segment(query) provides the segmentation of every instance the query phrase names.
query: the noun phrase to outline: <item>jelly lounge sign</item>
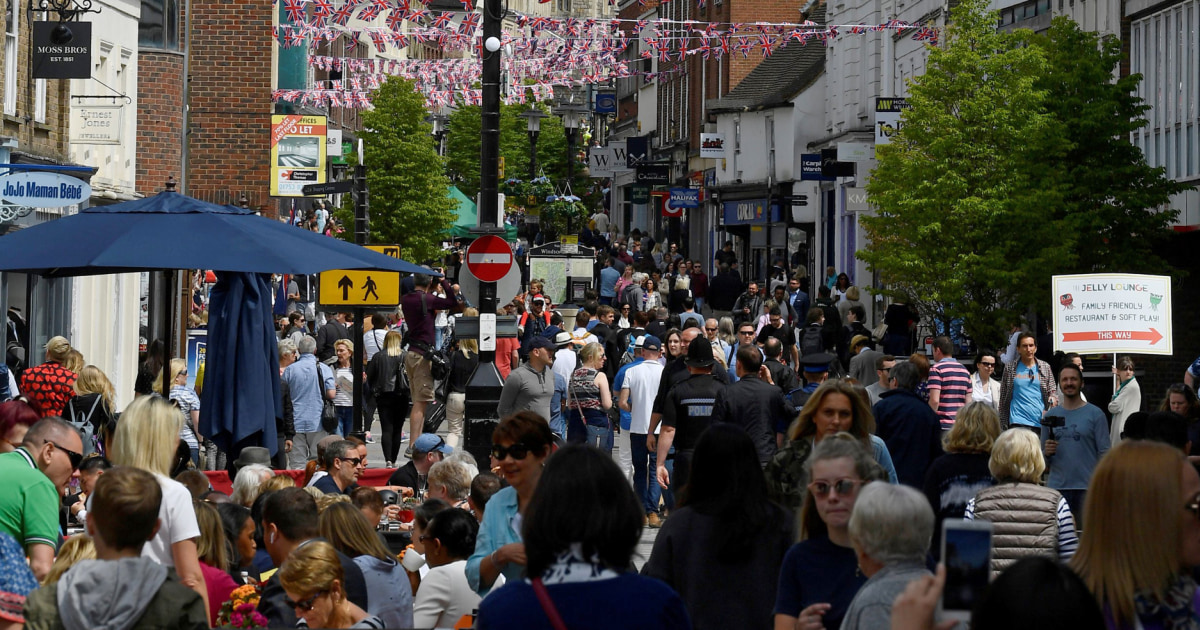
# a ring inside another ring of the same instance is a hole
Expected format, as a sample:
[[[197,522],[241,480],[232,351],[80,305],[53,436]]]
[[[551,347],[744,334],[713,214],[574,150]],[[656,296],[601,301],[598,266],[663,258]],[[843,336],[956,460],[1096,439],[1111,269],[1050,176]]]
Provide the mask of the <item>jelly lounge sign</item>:
[[[78,204],[90,198],[92,192],[89,184],[76,178],[52,172],[23,172],[0,177],[0,199],[15,205],[37,208],[59,208]]]

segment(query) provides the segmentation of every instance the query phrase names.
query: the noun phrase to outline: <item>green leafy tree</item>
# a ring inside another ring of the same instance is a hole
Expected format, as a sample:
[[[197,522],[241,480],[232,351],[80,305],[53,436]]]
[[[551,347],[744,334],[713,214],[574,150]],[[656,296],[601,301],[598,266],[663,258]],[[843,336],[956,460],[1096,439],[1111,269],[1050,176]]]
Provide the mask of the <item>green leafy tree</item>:
[[[390,76],[375,92],[372,101],[375,108],[363,114],[365,160],[370,197],[370,231],[372,243],[400,243],[402,257],[418,263],[438,258],[442,252],[440,244],[456,217],[456,202],[448,196],[449,184],[443,160],[437,153],[429,124],[423,121],[426,114],[424,98],[415,90],[412,81]],[[340,236],[353,240],[353,215],[341,217],[348,230]]]
[[[996,31],[997,14],[987,11],[987,0],[963,0],[953,11],[945,47],[931,49],[927,72],[912,81],[902,127],[890,144],[878,147],[878,165],[867,188],[878,215],[861,218],[871,243],[857,255],[880,275],[888,293],[918,307],[922,314],[947,325],[960,318],[967,333],[981,344],[998,344],[1018,314],[1034,307],[1047,292],[1052,270],[1074,263],[1075,236],[1054,213],[1064,196],[1060,179],[1043,167],[1061,157],[1065,143],[1063,124],[1046,110],[1047,91],[1037,83],[1048,67],[1043,49],[1023,45],[1022,36]]]
[[[463,106],[450,115],[446,140],[446,152],[447,166],[456,178],[456,183],[463,192],[474,199],[479,189],[481,142],[481,108],[477,106]],[[505,179],[529,180],[529,143],[526,119],[520,116],[530,106],[518,104],[502,105],[500,121],[500,156],[505,159]],[[565,131],[559,118],[550,115],[546,105],[537,105],[548,116],[540,120],[540,131],[536,146],[538,175],[545,174],[553,185],[560,188],[567,175],[566,152],[567,145]],[[583,196],[582,192],[589,182],[581,174],[584,164],[576,164],[576,180],[571,185],[576,195]],[[582,133],[576,142],[577,149],[583,146]]]
[[[1047,92],[1046,110],[1064,124],[1068,134],[1066,152],[1053,164],[1045,163],[1062,181],[1064,196],[1055,213],[1075,235],[1077,260],[1069,271],[1084,273],[1103,271],[1143,273],[1169,273],[1173,268],[1157,253],[1171,232],[1170,226],[1178,212],[1164,209],[1171,195],[1187,187],[1166,177],[1163,169],[1149,167],[1141,150],[1130,141],[1131,134],[1149,123],[1144,116],[1149,107],[1135,94],[1142,75],[1130,75],[1113,80],[1122,57],[1121,43],[1118,38],[1085,31],[1067,17],[1056,17],[1046,34],[1025,33],[1030,43],[1044,50],[1049,64],[1036,85]]]

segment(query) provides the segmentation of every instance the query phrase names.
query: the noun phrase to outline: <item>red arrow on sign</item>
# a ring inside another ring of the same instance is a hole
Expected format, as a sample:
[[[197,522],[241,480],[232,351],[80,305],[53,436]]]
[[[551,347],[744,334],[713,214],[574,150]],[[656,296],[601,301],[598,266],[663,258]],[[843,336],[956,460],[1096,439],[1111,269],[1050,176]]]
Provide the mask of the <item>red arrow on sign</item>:
[[[1109,341],[1120,340],[1148,341],[1152,345],[1156,344],[1163,339],[1163,335],[1153,327],[1148,331],[1096,331],[1063,333],[1063,342]]]

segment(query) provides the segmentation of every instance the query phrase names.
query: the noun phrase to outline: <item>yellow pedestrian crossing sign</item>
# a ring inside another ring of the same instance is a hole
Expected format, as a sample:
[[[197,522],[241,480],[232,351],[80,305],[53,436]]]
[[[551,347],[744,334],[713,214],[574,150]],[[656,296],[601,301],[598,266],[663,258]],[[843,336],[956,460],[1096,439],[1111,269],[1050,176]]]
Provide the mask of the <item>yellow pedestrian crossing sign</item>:
[[[399,305],[400,291],[400,274],[396,272],[349,270],[331,270],[319,274],[319,287],[318,302],[320,307],[361,307],[366,308],[393,307]],[[372,245],[367,248],[395,258],[400,258],[400,249],[398,245]]]

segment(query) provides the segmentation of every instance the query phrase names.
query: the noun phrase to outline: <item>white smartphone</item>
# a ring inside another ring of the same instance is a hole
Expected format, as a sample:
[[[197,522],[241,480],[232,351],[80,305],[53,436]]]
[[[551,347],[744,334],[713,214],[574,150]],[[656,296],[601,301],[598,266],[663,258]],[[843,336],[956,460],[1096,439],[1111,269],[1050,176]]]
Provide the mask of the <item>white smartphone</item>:
[[[946,583],[938,606],[939,619],[969,622],[972,611],[984,595],[990,579],[991,567],[993,526],[991,522],[983,520],[946,519],[943,523],[943,533],[941,556],[946,569]]]

